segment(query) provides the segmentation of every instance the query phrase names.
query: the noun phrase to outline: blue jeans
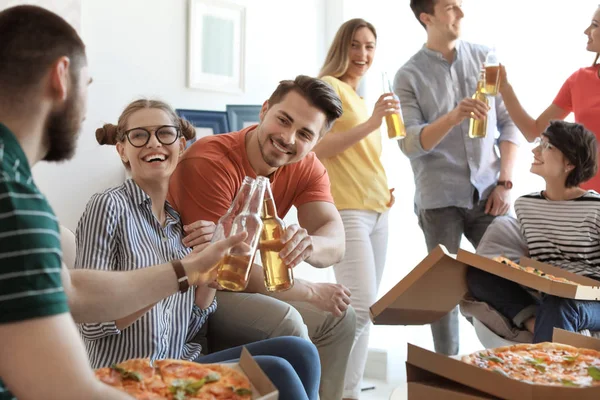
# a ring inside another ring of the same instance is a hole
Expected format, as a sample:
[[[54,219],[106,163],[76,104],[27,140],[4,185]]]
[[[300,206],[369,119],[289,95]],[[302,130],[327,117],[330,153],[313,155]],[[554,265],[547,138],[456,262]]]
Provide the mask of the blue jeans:
[[[244,345],[248,350],[278,390],[280,399],[293,400],[317,400],[321,372],[319,358],[316,348],[310,341],[296,337],[278,337]],[[198,357],[194,362],[203,363],[238,362],[243,347],[241,346]]]
[[[456,254],[460,245],[461,239],[463,234],[476,249],[487,228],[496,217],[484,213],[487,199],[478,201],[476,193],[474,199],[474,205],[472,209],[454,207],[420,210],[415,208],[419,224],[425,237],[428,254],[439,244],[443,245],[451,254]],[[458,309],[456,306],[451,312],[431,324],[431,329],[434,343],[435,351],[447,355],[457,355],[459,350],[459,330]]]
[[[522,327],[524,322],[532,317],[536,316],[533,343],[552,341],[553,328],[560,328],[564,330],[576,332],[586,329],[593,331],[600,331],[600,301],[581,301],[543,294],[541,299],[535,298],[519,284],[475,268],[469,268],[467,272],[467,283],[469,291],[473,297],[488,304],[512,321],[518,327]]]

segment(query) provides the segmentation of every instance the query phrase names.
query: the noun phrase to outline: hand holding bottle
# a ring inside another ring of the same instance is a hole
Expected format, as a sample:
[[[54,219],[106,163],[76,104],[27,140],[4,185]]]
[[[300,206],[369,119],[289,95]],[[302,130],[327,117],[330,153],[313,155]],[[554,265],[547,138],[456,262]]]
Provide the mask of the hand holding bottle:
[[[217,241],[209,245],[204,249],[200,251],[194,251],[181,260],[189,280],[190,285],[194,285],[207,284],[214,281],[217,275],[217,267],[219,263],[231,248],[243,242],[247,235],[246,231],[231,236],[226,239]]]
[[[383,118],[390,115],[397,114],[400,112],[400,103],[395,97],[393,93],[385,93],[380,96],[375,105],[374,110],[371,117],[369,118],[368,122],[377,129],[381,124]]]
[[[286,229],[282,240],[285,244],[279,254],[281,258],[288,267],[289,268],[293,268],[308,258],[312,255],[313,247],[312,238],[305,229],[296,224],[292,224]]]
[[[472,118],[481,120],[486,118],[489,110],[489,106],[484,102],[480,100],[471,98],[465,98],[457,105],[455,109],[450,112],[449,115],[454,125],[460,124],[464,119],[468,118]]]

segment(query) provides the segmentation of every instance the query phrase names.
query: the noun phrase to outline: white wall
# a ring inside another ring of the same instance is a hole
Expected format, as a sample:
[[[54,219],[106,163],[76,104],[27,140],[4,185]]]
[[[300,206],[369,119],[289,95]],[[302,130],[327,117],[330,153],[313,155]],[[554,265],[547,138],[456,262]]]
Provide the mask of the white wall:
[[[188,0],[82,0],[82,36],[86,44],[91,74],[94,80],[89,92],[88,111],[75,158],[69,162],[58,165],[43,163],[34,168],[34,175],[39,186],[48,197],[62,223],[73,230],[91,194],[119,184],[124,178],[124,170],[113,147],[98,146],[94,137],[95,129],[108,122],[115,123],[125,105],[139,96],[159,97],[177,108],[225,110],[225,104],[262,104],[275,88],[279,80],[292,78],[299,74],[316,75],[325,51],[325,0],[282,1],[272,0],[252,0],[238,1],[247,6],[246,67],[246,92],[242,95],[232,95],[194,90],[186,88],[186,41]]]

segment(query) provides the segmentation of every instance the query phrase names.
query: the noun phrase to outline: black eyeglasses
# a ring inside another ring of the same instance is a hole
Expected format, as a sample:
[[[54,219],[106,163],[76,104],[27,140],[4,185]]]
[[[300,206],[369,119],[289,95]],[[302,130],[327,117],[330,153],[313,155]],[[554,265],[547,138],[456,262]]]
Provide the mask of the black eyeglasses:
[[[159,142],[164,145],[172,145],[180,136],[180,128],[172,125],[164,125],[154,129],[154,134]],[[147,145],[150,139],[152,134],[149,129],[142,127],[136,127],[138,128],[133,128],[126,131],[124,133],[131,145],[138,148]]]

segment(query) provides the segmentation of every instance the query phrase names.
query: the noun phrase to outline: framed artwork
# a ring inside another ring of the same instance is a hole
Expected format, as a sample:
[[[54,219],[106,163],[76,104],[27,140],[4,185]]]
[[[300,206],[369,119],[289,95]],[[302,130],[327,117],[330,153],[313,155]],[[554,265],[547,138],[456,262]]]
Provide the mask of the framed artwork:
[[[221,0],[189,0],[188,19],[188,86],[191,88],[230,93],[244,93],[245,65],[245,36],[246,14],[244,6],[233,1]]]
[[[259,123],[259,116],[262,105],[227,105],[226,110],[229,126],[232,131],[238,131],[246,127]]]
[[[181,117],[189,121],[196,129],[196,138],[192,140],[187,141],[186,148],[198,139],[205,136],[209,136],[215,134],[219,134],[226,133],[230,131],[226,112],[218,111],[197,110],[185,109],[175,109],[176,113]]]

